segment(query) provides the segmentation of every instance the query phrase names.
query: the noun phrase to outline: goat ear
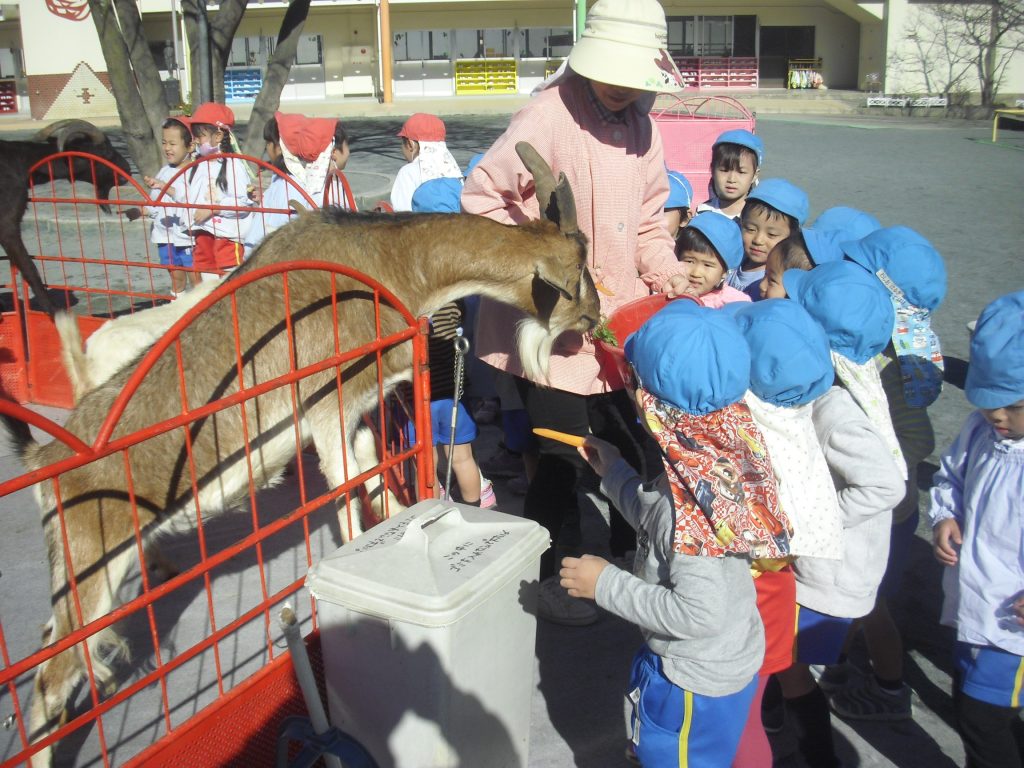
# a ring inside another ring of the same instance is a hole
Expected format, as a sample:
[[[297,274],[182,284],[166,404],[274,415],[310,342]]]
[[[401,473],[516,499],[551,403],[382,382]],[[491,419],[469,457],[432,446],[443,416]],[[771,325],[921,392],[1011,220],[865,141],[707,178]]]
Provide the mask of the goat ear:
[[[539,279],[556,290],[561,296],[567,300],[572,301],[574,297],[567,287],[552,279],[546,277],[542,269],[538,268],[534,276]]]
[[[559,179],[552,196],[551,204],[555,209],[552,220],[556,222],[563,233],[569,235],[576,235],[579,231],[574,196],[573,192],[564,172],[560,172]]]

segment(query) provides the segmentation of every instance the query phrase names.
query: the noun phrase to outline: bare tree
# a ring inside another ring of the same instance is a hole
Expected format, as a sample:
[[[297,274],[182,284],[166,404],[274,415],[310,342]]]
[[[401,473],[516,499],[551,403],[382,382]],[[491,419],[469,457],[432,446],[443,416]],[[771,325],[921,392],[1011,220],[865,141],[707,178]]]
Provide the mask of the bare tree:
[[[968,72],[974,71],[982,107],[992,108],[1007,68],[1014,55],[1024,50],[1024,0],[993,0],[989,2],[971,2],[916,5],[904,33],[904,44],[898,54],[890,58],[890,65],[919,76],[931,93],[937,87],[947,92],[966,85]]]
[[[921,10],[914,8],[904,25],[902,44],[895,47],[889,58],[890,73],[902,84],[896,88],[901,91],[916,90],[920,82],[926,94],[943,94],[947,96],[961,89],[971,67],[963,50],[965,44],[955,32],[951,20],[937,15],[927,8]]]
[[[111,86],[130,151],[140,171],[152,175],[160,166],[161,124],[174,105],[168,103],[160,78],[159,69],[145,36],[137,0],[88,0],[111,81]],[[279,33],[277,47],[268,65],[267,74],[255,103],[244,150],[260,156],[263,124],[279,105],[280,95],[295,57],[298,40],[309,10],[311,0],[293,0],[286,10]],[[231,49],[231,44],[249,0],[221,0],[217,12],[208,18],[215,100],[224,101],[224,75]],[[198,39],[196,20],[200,12],[205,13],[205,0],[181,0],[194,64]],[[197,72],[193,72],[193,83],[197,82]]]

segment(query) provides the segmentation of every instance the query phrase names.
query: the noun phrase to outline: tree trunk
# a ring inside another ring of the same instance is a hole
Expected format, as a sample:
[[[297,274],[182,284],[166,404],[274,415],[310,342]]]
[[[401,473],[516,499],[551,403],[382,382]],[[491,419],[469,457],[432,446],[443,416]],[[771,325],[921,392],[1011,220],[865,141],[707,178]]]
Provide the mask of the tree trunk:
[[[232,43],[245,10],[248,0],[222,0],[215,16],[211,18],[209,24],[213,78],[214,100],[221,103],[225,102],[224,79],[224,74],[231,53]]]
[[[159,71],[144,33],[141,17],[135,0],[114,0],[122,36],[126,44],[139,93],[146,110],[148,119],[157,142],[162,138],[162,124],[170,112]]]
[[[273,56],[268,63],[262,86],[253,106],[247,129],[243,151],[254,157],[261,157],[263,153],[263,127],[279,107],[281,91],[286,83],[297,52],[297,47],[312,0],[292,0],[285,14],[278,36]]]
[[[145,175],[153,175],[160,166],[159,142],[155,141],[153,129],[147,114],[147,110],[130,63],[129,51],[117,20],[111,0],[88,0],[89,5],[100,42],[117,107],[129,150],[140,172]]]

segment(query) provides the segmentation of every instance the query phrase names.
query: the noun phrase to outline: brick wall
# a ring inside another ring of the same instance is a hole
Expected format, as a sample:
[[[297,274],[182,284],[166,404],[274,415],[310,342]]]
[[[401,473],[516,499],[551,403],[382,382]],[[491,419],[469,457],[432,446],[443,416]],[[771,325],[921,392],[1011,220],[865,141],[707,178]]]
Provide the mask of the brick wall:
[[[110,89],[110,82],[107,72],[97,72],[84,62],[80,62],[72,73],[64,74],[28,75],[27,84],[32,118],[46,121],[73,118],[87,119],[117,114],[116,103]]]

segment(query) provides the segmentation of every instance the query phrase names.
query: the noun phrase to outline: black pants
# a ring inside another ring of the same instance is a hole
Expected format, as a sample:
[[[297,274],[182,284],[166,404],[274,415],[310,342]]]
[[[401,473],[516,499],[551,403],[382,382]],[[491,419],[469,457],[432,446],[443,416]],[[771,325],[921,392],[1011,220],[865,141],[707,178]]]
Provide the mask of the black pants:
[[[516,382],[532,426],[547,428],[582,436],[591,433],[617,446],[626,461],[644,477],[649,478],[660,471],[660,461],[656,466],[651,458],[657,456],[657,446],[637,420],[637,414],[626,391],[587,396],[539,386],[518,377]],[[544,438],[538,440],[539,453],[537,470],[524,500],[524,516],[544,526],[551,537],[552,545],[541,558],[540,579],[556,574],[558,567],[556,559],[559,533],[567,512],[577,507],[576,496],[580,480],[593,472],[574,447]],[[610,549],[613,556],[620,556],[635,548],[635,532],[613,507],[610,513]]]
[[[956,727],[964,744],[967,768],[1020,768],[1022,764],[1022,750],[1024,742],[1019,716],[1020,708],[999,706],[978,700],[962,692],[959,679],[953,679],[953,698]]]

